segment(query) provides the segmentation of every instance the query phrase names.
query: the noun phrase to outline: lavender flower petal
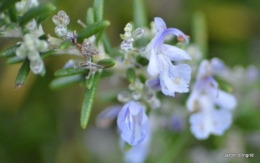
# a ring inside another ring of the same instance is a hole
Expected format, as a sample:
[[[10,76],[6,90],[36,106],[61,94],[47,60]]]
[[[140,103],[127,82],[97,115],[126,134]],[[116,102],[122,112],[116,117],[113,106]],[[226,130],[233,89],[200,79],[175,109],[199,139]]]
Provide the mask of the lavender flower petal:
[[[140,144],[145,138],[147,133],[148,123],[148,117],[147,117],[143,107],[138,103],[135,101],[131,101],[126,104],[125,104],[121,110],[118,115],[117,121],[118,127],[121,133],[121,138],[128,143],[133,146]]]

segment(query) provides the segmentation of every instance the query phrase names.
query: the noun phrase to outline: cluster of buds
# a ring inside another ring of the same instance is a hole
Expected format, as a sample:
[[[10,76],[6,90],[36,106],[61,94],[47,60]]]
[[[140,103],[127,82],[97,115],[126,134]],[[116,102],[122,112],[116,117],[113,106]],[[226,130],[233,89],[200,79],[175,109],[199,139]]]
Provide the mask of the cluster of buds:
[[[117,98],[119,102],[126,103],[133,100],[137,101],[140,100],[144,101],[148,104],[150,108],[155,109],[155,108],[159,108],[161,104],[159,99],[156,96],[156,91],[152,89],[151,89],[143,84],[139,79],[136,79],[135,81],[130,84],[129,83],[129,87],[130,91],[124,91],[118,94]]]
[[[53,16],[52,19],[55,25],[56,25],[55,30],[55,32],[57,36],[62,38],[66,37],[68,33],[67,27],[68,23],[69,25],[70,19],[67,14],[63,11],[62,10],[58,12],[58,14]]]
[[[44,52],[48,50],[48,44],[47,42],[43,40],[39,40],[39,39],[30,34],[26,34],[25,36],[24,34],[24,41],[16,51],[16,56],[20,58],[25,58],[27,57],[30,61],[30,67],[31,71],[35,74],[39,74],[44,73],[45,70],[43,61],[42,60],[40,56],[40,52]]]
[[[142,98],[142,94],[144,86],[143,83],[140,82],[140,80],[136,79],[134,82],[129,85],[129,89],[132,91],[124,91],[118,94],[117,98],[119,102],[126,103],[130,101],[135,100],[137,101],[141,99]]]
[[[30,9],[38,6],[39,4],[38,0],[29,0],[25,1],[17,2],[15,5],[17,12],[20,15],[22,15]],[[35,19],[32,19],[31,21],[27,23],[26,28],[27,29],[30,31],[35,31],[37,28],[37,24]]]
[[[25,0],[27,1],[16,2],[15,6],[18,13],[18,14],[22,15],[23,14],[30,9],[38,6],[39,4],[38,0]]]
[[[121,44],[120,48],[125,52],[129,52],[133,50],[133,42],[141,38],[144,32],[145,31],[141,28],[137,28],[133,33],[132,30],[132,26],[129,22],[125,27],[124,29],[125,33],[124,34],[120,34],[120,36],[123,41]]]

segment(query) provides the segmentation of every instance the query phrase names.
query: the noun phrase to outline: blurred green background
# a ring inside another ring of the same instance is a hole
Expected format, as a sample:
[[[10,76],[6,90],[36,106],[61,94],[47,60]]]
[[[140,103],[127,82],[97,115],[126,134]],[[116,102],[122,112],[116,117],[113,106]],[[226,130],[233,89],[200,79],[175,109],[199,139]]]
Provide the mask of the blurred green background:
[[[115,92],[118,88],[105,86],[108,79],[102,80],[99,86],[89,126],[85,131],[81,129],[79,123],[81,106],[83,99],[84,87],[76,86],[56,91],[49,90],[49,84],[54,77],[54,72],[62,67],[73,56],[56,56],[45,61],[47,72],[46,76],[42,77],[30,74],[25,86],[17,90],[13,88],[15,77],[21,65],[7,65],[5,58],[0,58],[0,163],[16,163],[20,162],[33,163],[47,163],[56,162],[60,163],[85,162],[96,163],[111,162],[122,162],[122,158],[118,144],[118,136],[115,129],[98,129],[94,127],[94,123],[96,115],[111,104],[102,97],[106,97],[108,89]],[[217,57],[223,60],[228,66],[255,64],[259,69],[260,53],[260,0],[255,0],[145,0],[149,23],[155,17],[162,17],[169,27],[175,27],[180,29],[185,33],[191,36],[191,42],[193,42],[192,33],[192,17],[195,12],[200,11],[205,14],[207,27],[208,47],[207,58]],[[238,113],[230,130],[235,135],[239,134],[238,142],[242,143],[246,153],[254,152],[254,158],[237,160],[232,162],[258,162],[260,158],[260,104],[250,105],[252,99],[248,98],[243,103],[238,105]],[[119,35],[127,23],[133,20],[132,15],[132,0],[105,0],[104,18],[112,23],[106,31],[113,46],[119,46],[121,42]],[[69,15],[71,20],[69,27],[78,31],[82,28],[76,23],[78,19],[85,20],[87,8],[92,6],[93,0],[48,0],[57,6],[57,11],[64,10]],[[181,151],[179,156],[186,159],[177,159],[178,162],[190,162],[187,152],[197,145],[212,148],[222,148],[218,143],[223,141],[223,137],[211,138],[206,141],[198,141],[192,137],[187,149]],[[50,18],[43,23],[45,32],[54,35],[54,25]],[[0,38],[0,49],[10,46],[18,41],[17,39],[6,39]],[[153,162],[160,153],[159,149],[154,145],[153,154],[147,162]],[[246,92],[256,91],[255,101],[260,101],[258,89],[252,87]],[[173,135],[170,141],[179,136]],[[256,135],[254,139],[248,136]]]

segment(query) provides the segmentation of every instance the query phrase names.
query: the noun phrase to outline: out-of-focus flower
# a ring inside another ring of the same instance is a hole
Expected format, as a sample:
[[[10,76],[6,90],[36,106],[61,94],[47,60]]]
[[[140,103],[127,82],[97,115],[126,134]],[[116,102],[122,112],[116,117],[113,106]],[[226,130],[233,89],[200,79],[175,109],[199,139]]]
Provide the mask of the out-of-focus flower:
[[[200,108],[202,111],[192,114],[189,119],[191,124],[191,131],[196,138],[199,139],[206,139],[211,134],[218,135],[222,135],[226,129],[230,127],[232,120],[232,116],[230,112],[231,111],[222,108],[218,110],[216,109],[215,108],[214,104],[208,96],[202,95],[199,99],[198,103],[201,108]]]
[[[180,116],[182,115],[174,114],[170,119],[170,123],[169,125],[170,129],[171,129],[175,132],[177,133],[183,131],[185,128],[185,121],[184,117]]]
[[[147,157],[149,150],[149,148],[151,140],[151,133],[150,128],[147,133],[147,135],[145,139],[139,144],[130,148],[132,149],[128,149],[130,150],[124,152],[124,159],[125,163],[144,163]]]
[[[214,78],[213,77],[213,72],[217,70],[212,71],[212,65],[209,61],[205,60],[203,60],[199,68],[195,84],[192,92],[187,102],[187,106],[188,110],[193,112],[194,111],[199,110],[198,105],[198,100],[203,93],[210,97],[211,100],[217,105],[222,108],[227,109],[231,109],[235,108],[236,104],[236,99],[233,95],[218,89],[218,84]]]
[[[199,111],[190,116],[191,130],[195,137],[199,139],[206,139],[211,134],[222,135],[227,128],[231,125],[232,120],[232,116],[230,110],[235,108],[236,104],[237,104],[236,99],[233,95],[218,89],[218,84],[213,77],[213,75],[218,73],[216,69],[223,70],[224,64],[219,60],[215,59],[212,63],[206,60],[203,60],[199,68],[195,84],[192,92],[190,96],[187,101],[187,107],[189,111],[194,112]],[[216,109],[215,105],[219,107],[219,109]]]
[[[177,92],[183,93],[189,91],[188,86],[190,80],[191,70],[189,65],[183,64],[178,65],[174,66],[171,61],[191,60],[191,58],[188,53],[181,49],[175,46],[164,44],[165,37],[169,35],[173,35],[183,39],[184,41],[188,42],[188,37],[184,33],[177,29],[173,28],[167,28],[165,22],[160,18],[155,18],[155,23],[157,30],[157,32],[155,36],[152,40],[147,46],[145,50],[145,55],[149,60],[148,68],[147,71],[151,76],[155,76],[159,75],[159,79],[161,87],[162,92],[166,95],[170,96],[174,96],[174,93]]]
[[[112,106],[107,108],[100,113],[96,118],[96,125],[101,128],[106,128],[110,126],[111,126],[111,125],[113,121],[114,120],[115,120],[118,115],[118,114],[122,107],[121,105],[114,105],[116,106]]]
[[[118,115],[117,122],[117,124],[121,134],[121,137],[124,141],[133,146],[140,144],[145,138],[147,134],[148,124],[148,118],[142,105],[135,101],[131,101],[127,103],[126,103],[120,111]]]

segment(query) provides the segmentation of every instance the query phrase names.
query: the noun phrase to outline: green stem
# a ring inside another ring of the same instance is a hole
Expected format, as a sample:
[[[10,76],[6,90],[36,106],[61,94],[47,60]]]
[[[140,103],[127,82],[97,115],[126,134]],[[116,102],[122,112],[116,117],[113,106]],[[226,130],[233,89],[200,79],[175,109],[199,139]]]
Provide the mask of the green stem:
[[[133,16],[134,22],[137,28],[138,27],[146,27],[148,23],[147,22],[147,17],[146,12],[145,5],[143,0],[133,0]]]

